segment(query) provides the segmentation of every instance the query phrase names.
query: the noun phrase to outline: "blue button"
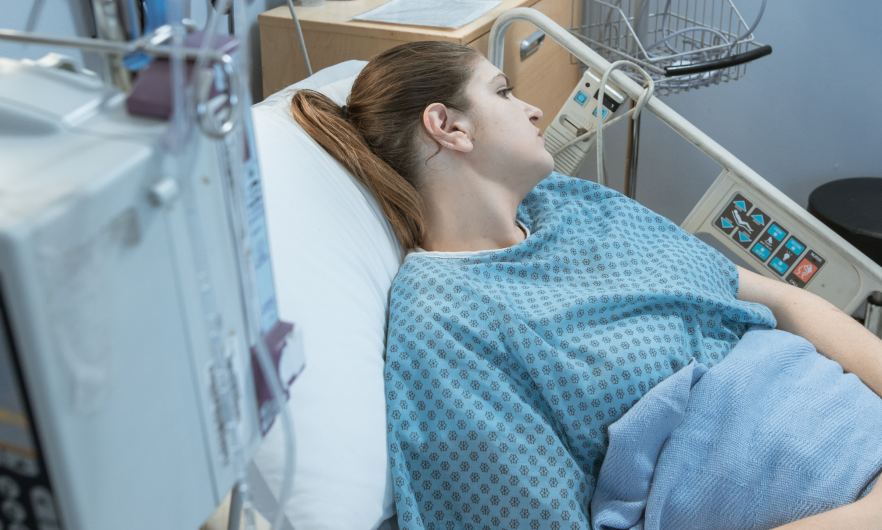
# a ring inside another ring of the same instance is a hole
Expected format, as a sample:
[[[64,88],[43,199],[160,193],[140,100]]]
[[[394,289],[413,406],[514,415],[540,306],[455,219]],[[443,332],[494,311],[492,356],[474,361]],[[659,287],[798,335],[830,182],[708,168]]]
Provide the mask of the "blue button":
[[[792,238],[787,242],[786,247],[792,251],[797,255],[801,254],[805,248],[803,245],[798,242],[793,238]]]
[[[588,100],[589,99],[587,95],[581,91],[579,91],[575,97],[574,100],[581,105],[584,106]]]
[[[779,241],[782,241],[785,236],[786,236],[786,232],[780,228],[777,224],[772,224],[768,231],[768,233],[774,237]]]
[[[752,252],[759,256],[764,262],[768,258],[771,252],[765,247],[759,244],[758,244],[753,247]]]
[[[783,275],[786,271],[788,269],[788,265],[777,257],[773,258],[769,265],[780,274]]]
[[[602,118],[604,118],[605,119],[608,113],[608,110],[604,108],[602,112]],[[597,109],[595,108],[593,112],[593,114],[596,118],[597,114]]]

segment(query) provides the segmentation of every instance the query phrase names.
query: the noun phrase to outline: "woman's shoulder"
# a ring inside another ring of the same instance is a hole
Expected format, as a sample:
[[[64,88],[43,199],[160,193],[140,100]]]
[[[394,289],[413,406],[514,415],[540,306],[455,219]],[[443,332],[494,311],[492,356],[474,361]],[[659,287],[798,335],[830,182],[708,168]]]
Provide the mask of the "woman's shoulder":
[[[459,263],[449,263],[450,260],[438,259],[434,257],[429,253],[413,253],[408,255],[395,277],[392,284],[391,294],[392,298],[408,295],[412,297],[433,293],[437,291],[436,286],[440,284],[449,285],[455,283],[461,283],[460,269],[467,260],[451,260]]]
[[[574,177],[569,177],[553,171],[549,176],[536,185],[532,191],[524,198],[519,209],[519,216],[532,231],[537,222],[543,220],[548,220],[550,216],[554,217],[562,210],[567,209],[575,213],[588,214],[590,210],[605,203],[616,203],[631,209],[637,209],[640,213],[653,214],[648,209],[616,191],[594,182]]]

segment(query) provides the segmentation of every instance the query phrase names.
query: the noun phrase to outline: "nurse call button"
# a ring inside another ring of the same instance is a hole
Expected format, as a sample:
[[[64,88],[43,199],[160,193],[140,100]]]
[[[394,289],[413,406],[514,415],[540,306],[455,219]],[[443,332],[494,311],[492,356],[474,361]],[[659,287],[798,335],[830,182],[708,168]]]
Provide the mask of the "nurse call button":
[[[815,275],[826,260],[825,260],[811,250],[796,266],[790,274],[786,277],[787,282],[798,287],[803,288]]]
[[[575,101],[582,106],[584,106],[588,100],[589,99],[587,95],[581,91],[578,91],[575,97],[574,96],[574,101]]]
[[[787,282],[798,287],[803,288],[816,274],[826,262],[826,259],[810,248],[803,258],[786,278]]]

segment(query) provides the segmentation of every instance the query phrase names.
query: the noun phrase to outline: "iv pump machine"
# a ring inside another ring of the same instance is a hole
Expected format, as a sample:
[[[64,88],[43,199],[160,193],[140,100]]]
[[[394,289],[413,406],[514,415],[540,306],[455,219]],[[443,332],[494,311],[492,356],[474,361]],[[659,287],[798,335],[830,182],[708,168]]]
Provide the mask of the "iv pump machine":
[[[0,58],[0,331],[0,530],[163,530],[199,528],[239,479],[235,464],[249,462],[275,415],[253,358],[256,337],[266,341],[277,367],[288,366],[290,382],[297,371],[284,359],[291,354],[285,344],[293,326],[278,321],[259,177],[247,111],[240,127],[222,139],[210,138],[193,125],[182,162],[169,163],[169,121],[135,116],[126,112],[125,97],[89,73],[54,67],[44,61],[14,61]],[[239,153],[238,170],[230,170],[230,153]],[[247,307],[253,303],[255,322],[249,323]],[[244,289],[242,277],[253,279]]]

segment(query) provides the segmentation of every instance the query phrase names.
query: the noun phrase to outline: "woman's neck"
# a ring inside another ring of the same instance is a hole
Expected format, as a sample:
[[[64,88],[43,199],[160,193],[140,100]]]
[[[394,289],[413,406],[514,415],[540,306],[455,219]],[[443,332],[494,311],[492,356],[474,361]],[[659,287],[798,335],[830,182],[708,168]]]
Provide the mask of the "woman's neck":
[[[517,208],[526,193],[510,189],[500,182],[484,178],[467,170],[454,175],[447,174],[442,178],[430,178],[420,191],[423,199],[426,231],[421,247],[428,251],[454,252],[459,251],[477,251],[510,247],[525,240],[525,233],[516,223]]]

